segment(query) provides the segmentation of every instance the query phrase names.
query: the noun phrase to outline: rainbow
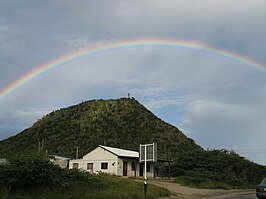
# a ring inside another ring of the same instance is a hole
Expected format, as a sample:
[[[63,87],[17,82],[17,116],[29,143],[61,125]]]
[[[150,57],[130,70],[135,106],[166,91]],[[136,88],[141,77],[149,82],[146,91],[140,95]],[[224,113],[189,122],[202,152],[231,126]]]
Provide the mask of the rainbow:
[[[176,40],[162,39],[136,39],[132,40],[127,40],[111,42],[85,49],[80,50],[73,53],[62,56],[55,59],[43,65],[37,67],[33,70],[23,75],[19,78],[1,90],[0,91],[0,101],[5,97],[19,88],[23,85],[35,78],[48,71],[53,68],[57,67],[66,63],[70,61],[73,61],[82,57],[98,53],[103,52],[122,49],[129,48],[152,47],[177,48],[183,48],[203,51],[230,59],[240,63],[254,67],[262,70],[266,70],[266,66],[262,64],[258,63],[251,59],[247,57],[223,50],[212,47],[205,44],[191,41]]]

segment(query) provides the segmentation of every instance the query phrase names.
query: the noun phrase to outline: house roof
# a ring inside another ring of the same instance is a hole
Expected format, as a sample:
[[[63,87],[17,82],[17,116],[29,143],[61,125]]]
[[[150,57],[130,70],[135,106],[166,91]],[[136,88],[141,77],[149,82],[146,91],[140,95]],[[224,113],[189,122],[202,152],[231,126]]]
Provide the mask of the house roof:
[[[50,154],[49,157],[50,158],[56,159],[60,159],[69,160],[74,158],[72,157],[68,157],[54,154]]]
[[[139,158],[139,152],[133,151],[122,149],[112,147],[108,147],[106,146],[100,145],[100,147],[120,157],[124,157]]]

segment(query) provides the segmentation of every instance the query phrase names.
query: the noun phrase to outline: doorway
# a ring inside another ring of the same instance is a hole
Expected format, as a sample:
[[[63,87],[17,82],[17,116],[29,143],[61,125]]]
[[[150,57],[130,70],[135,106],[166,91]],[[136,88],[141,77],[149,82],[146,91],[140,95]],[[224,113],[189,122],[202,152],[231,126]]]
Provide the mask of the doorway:
[[[123,176],[127,176],[128,171],[127,168],[128,167],[127,164],[129,164],[125,161],[123,161]]]
[[[144,165],[145,164],[141,163],[140,162],[139,167],[140,165],[139,176],[143,176],[143,173]]]

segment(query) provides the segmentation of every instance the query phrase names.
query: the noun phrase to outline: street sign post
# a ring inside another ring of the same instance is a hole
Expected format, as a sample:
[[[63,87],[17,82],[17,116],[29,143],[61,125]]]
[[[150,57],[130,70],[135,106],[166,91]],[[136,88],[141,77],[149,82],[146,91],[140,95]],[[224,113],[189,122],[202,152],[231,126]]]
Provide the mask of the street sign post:
[[[151,143],[153,144],[140,144],[140,156],[139,158],[140,162],[144,162],[144,196],[146,199],[147,189],[147,184],[148,186],[147,177],[147,161],[150,162],[156,162],[157,160],[157,144],[155,143]]]

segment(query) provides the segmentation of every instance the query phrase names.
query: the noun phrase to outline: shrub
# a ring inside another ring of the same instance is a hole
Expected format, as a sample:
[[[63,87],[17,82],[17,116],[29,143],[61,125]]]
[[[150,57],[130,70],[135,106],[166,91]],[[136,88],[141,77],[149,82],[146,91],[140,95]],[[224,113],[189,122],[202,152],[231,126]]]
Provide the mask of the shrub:
[[[76,170],[69,170],[61,169],[59,166],[55,165],[48,160],[41,156],[24,156],[10,159],[7,164],[0,165],[0,185],[2,190],[14,190],[18,189],[47,188],[51,190],[54,189],[66,187],[70,187],[74,183],[79,186],[81,185],[92,186],[101,182],[98,177],[87,173],[83,173]]]

